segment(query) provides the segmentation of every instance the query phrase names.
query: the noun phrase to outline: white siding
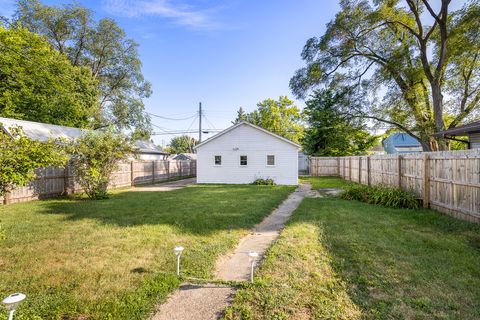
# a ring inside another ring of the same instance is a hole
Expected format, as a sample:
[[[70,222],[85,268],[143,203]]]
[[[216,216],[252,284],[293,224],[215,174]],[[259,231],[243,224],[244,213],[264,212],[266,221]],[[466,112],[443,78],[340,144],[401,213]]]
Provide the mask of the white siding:
[[[206,183],[244,184],[253,182],[257,178],[273,178],[277,184],[284,185],[298,185],[298,148],[291,144],[246,124],[242,124],[236,128],[197,148],[197,183]],[[275,166],[267,166],[267,155],[275,155]],[[248,166],[240,166],[240,156],[245,154],[248,158]],[[219,166],[215,166],[214,161],[214,155],[220,155],[223,163]]]
[[[475,133],[477,134],[471,134],[469,135],[470,147],[471,149],[475,149],[480,148],[480,133]]]

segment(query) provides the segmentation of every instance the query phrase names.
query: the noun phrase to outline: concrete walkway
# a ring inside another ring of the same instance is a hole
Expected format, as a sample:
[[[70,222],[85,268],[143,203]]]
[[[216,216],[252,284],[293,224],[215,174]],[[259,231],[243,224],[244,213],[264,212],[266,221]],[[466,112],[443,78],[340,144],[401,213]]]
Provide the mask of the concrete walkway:
[[[246,236],[242,239],[232,255],[226,257],[222,257],[217,261],[216,274],[216,278],[224,280],[248,280],[250,276],[250,265],[248,254],[252,250],[259,254],[258,262],[262,260],[266,250],[269,248],[273,241],[277,239],[281,230],[293,212],[298,206],[310,190],[310,185],[300,185],[295,192],[290,195],[285,201],[258,225],[253,229],[252,233]]]
[[[160,191],[170,191],[183,188],[189,185],[195,184],[196,182],[196,178],[189,178],[187,179],[183,179],[174,181],[159,183],[148,185],[138,186],[132,187],[131,191],[145,191],[149,192]]]
[[[235,280],[239,281],[248,280],[250,276],[250,264],[247,252],[256,251],[259,255],[258,262],[262,259],[266,251],[277,237],[288,219],[310,190],[310,185],[300,185],[283,203],[259,224],[255,226],[251,233],[240,240],[239,244],[232,254],[219,258],[216,265],[215,278],[222,280]],[[152,320],[206,320],[217,319],[222,315],[222,311],[227,307],[233,298],[235,291],[233,287],[212,285],[198,285],[184,284],[175,292],[158,309]]]

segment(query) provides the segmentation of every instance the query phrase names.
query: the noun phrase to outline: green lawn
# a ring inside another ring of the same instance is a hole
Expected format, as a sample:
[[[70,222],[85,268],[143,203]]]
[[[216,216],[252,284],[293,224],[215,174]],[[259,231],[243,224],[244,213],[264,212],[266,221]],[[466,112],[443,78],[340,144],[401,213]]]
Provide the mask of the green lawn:
[[[238,292],[232,307],[228,308],[226,318],[233,319],[480,319],[480,226],[457,220],[431,210],[417,210],[389,209],[364,203],[333,198],[306,198],[296,211],[277,242],[269,251],[265,261],[258,271],[256,284],[247,286]],[[329,179],[310,178],[318,186],[329,187],[340,186],[342,182]]]
[[[353,184],[352,183],[337,177],[320,177],[322,178],[314,177],[302,177],[300,180],[301,182],[310,183],[312,187],[312,189],[329,188],[337,188],[341,189],[351,184]]]
[[[0,241],[0,298],[17,291],[27,294],[27,300],[19,309],[16,319],[146,319],[153,306],[180,284],[175,275],[175,260],[172,250],[175,245],[183,245],[185,249],[182,259],[182,271],[184,275],[206,278],[210,277],[216,258],[234,247],[238,240],[283,200],[295,188],[286,187],[207,185],[196,185],[184,189],[167,192],[141,192],[115,191],[111,199],[99,201],[56,199],[0,207],[0,229],[5,231],[6,239]],[[6,314],[0,307],[0,319],[6,319]]]

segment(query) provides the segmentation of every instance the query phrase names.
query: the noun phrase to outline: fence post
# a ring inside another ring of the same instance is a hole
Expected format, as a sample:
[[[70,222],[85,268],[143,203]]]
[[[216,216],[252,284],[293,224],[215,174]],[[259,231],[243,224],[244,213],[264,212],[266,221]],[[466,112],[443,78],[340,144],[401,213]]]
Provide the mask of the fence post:
[[[337,176],[341,176],[340,171],[340,157],[337,157]]]
[[[360,185],[362,183],[361,179],[362,173],[361,175],[362,169],[362,158],[360,155],[358,158],[358,171],[359,169],[358,177],[358,181]]]
[[[370,186],[371,186],[371,174],[370,170],[371,172],[370,165],[370,156],[367,156],[367,185]]]
[[[426,152],[423,158],[424,162],[424,166],[423,171],[424,169],[423,176],[423,207],[428,209],[430,201],[430,196],[429,177],[430,179],[429,172],[429,156]]]
[[[167,176],[167,180],[171,179],[170,178],[170,161],[168,160],[166,160],[166,166]]]
[[[397,158],[398,164],[398,188],[401,189],[402,189],[402,156],[400,155],[398,155],[398,160]]]
[[[131,160],[130,167],[130,172],[131,186],[134,186],[134,162],[135,161]]]
[[[349,181],[352,181],[352,157],[349,157]]]
[[[67,164],[64,169],[64,188],[63,193],[64,195],[68,195],[69,193],[69,181],[70,183],[69,174],[69,165]]]
[[[152,163],[152,183],[155,183],[155,160],[153,160]]]

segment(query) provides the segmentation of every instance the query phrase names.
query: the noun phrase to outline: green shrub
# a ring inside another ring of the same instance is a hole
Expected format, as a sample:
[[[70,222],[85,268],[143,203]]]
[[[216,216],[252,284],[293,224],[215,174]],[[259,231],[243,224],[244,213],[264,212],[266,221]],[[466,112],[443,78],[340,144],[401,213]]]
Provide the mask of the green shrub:
[[[90,199],[103,199],[108,198],[107,188],[109,183],[112,172],[118,167],[118,163],[128,158],[133,152],[133,147],[127,137],[115,131],[111,128],[103,130],[90,131],[77,139],[70,148],[72,156],[71,162],[76,180]]]
[[[363,185],[356,184],[346,188],[344,192],[340,195],[342,199],[360,201],[392,208],[400,208],[417,209],[419,206],[419,201],[412,192],[407,192],[394,187],[380,185],[371,187]]]
[[[262,179],[264,178],[259,178],[252,182],[252,185],[266,185],[271,186],[276,185],[274,180],[270,178]]]

